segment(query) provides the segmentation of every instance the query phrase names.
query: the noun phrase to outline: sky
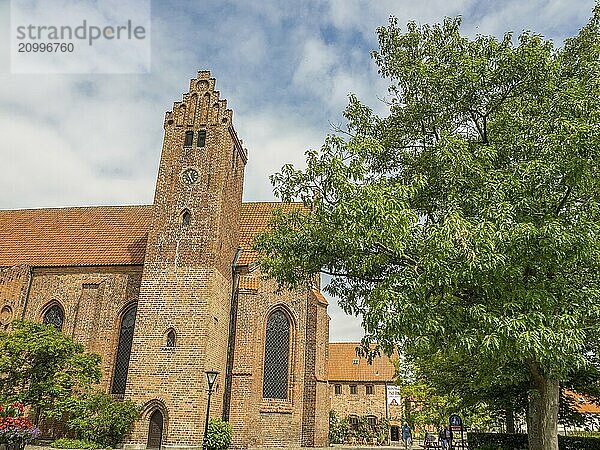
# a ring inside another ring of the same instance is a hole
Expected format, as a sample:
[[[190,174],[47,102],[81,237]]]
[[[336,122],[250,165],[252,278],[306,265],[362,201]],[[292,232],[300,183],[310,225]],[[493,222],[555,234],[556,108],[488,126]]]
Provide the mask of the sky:
[[[342,113],[351,92],[379,113],[385,115],[386,81],[380,78],[369,52],[377,47],[376,28],[386,24],[390,16],[398,17],[400,25],[412,20],[422,23],[440,22],[444,16],[463,16],[462,32],[472,37],[479,33],[500,36],[509,31],[519,34],[524,28],[542,34],[559,46],[565,38],[575,34],[589,19],[595,0],[394,0],[309,0],[301,1],[253,0],[155,1],[151,3],[150,70],[142,74],[12,74],[9,55],[10,1],[0,0],[0,30],[4,31],[0,49],[0,209],[102,205],[151,204],[161,149],[163,116],[189,87],[198,70],[210,70],[218,89],[234,111],[233,125],[250,153],[245,176],[244,201],[269,201],[274,199],[269,177],[287,163],[302,167],[306,150],[319,147],[334,125],[344,125]],[[357,341],[363,336],[359,318],[347,316],[330,297],[330,341]],[[69,0],[54,0],[60,13],[68,9]],[[122,0],[134,9],[136,1]],[[27,0],[34,9],[36,0]]]

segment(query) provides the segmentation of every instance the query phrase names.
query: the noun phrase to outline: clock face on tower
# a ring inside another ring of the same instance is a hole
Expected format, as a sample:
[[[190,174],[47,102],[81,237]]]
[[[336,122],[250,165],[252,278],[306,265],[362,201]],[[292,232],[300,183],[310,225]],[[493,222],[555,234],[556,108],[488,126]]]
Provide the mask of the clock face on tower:
[[[192,169],[186,169],[182,174],[182,179],[185,184],[190,185],[191,185],[197,182],[198,178],[198,173],[196,170]]]

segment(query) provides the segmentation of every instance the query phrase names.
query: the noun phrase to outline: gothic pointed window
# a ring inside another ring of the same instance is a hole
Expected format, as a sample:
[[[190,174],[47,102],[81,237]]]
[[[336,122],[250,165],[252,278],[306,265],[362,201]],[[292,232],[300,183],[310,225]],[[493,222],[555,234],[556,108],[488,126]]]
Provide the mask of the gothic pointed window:
[[[206,139],[206,130],[199,130],[197,136],[197,147],[205,147]]]
[[[64,312],[61,306],[56,304],[49,308],[46,312],[43,317],[43,323],[46,325],[53,325],[58,331],[62,331],[62,329],[64,322]]]
[[[173,330],[169,330],[168,334],[167,332],[166,347],[171,348],[175,347],[175,343],[176,339],[175,333]]]
[[[284,312],[280,310],[275,310],[269,317],[267,321],[265,341],[265,348],[263,390],[263,398],[278,399],[288,399],[288,393],[289,364],[290,348],[290,321]]]
[[[190,211],[186,209],[183,212],[181,215],[181,226],[184,227],[184,228],[189,226],[191,219],[191,215]]]
[[[192,147],[194,132],[192,131],[186,131],[185,135],[184,146],[185,147]]]
[[[114,394],[124,394],[127,379],[130,356],[132,345],[137,307],[135,303],[124,311],[121,320],[119,334],[119,339],[116,358],[111,392]]]

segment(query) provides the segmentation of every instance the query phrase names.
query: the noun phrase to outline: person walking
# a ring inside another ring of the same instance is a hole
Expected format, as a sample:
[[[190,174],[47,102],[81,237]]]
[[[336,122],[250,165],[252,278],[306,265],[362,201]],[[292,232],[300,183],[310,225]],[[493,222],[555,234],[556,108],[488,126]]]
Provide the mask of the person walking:
[[[446,426],[444,430],[445,439],[447,443],[448,448],[451,450],[452,450],[453,433],[451,429]]]
[[[447,450],[449,445],[448,441],[446,437],[446,428],[440,426],[438,436],[438,440],[440,445],[443,450]]]
[[[408,450],[412,448],[412,434],[411,430],[409,426],[405,421],[402,427],[402,439],[404,443],[405,450]]]

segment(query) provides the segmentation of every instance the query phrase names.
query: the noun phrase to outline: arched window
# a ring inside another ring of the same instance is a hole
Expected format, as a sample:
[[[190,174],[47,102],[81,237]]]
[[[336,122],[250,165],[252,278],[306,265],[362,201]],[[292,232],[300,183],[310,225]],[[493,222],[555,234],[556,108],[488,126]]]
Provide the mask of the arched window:
[[[121,320],[119,335],[119,340],[116,358],[115,362],[114,373],[111,392],[114,394],[124,394],[127,378],[131,350],[133,338],[137,306],[138,305],[134,304],[127,308],[123,313]]]
[[[46,312],[43,317],[43,323],[46,325],[53,325],[58,331],[62,331],[62,329],[64,322],[64,312],[61,306],[57,304],[52,305]]]
[[[166,347],[171,348],[175,347],[176,338],[175,333],[173,330],[169,330],[168,334],[167,332]]]
[[[290,321],[284,312],[279,309],[271,313],[267,321],[265,343],[264,375],[263,384],[263,398],[284,399],[288,398],[289,359],[290,347]]]
[[[192,131],[186,131],[185,135],[184,146],[185,147],[192,147],[194,132]]]
[[[186,209],[183,212],[181,215],[181,226],[185,228],[185,227],[189,226],[191,219],[191,215],[190,211]]]
[[[8,305],[4,305],[0,311],[0,329],[7,329],[11,321],[13,314],[12,308]]]

